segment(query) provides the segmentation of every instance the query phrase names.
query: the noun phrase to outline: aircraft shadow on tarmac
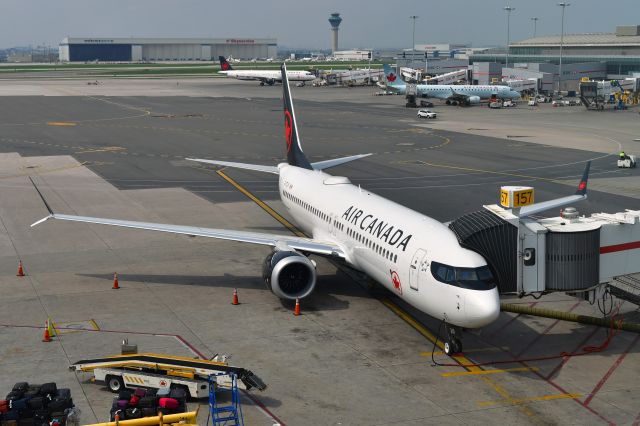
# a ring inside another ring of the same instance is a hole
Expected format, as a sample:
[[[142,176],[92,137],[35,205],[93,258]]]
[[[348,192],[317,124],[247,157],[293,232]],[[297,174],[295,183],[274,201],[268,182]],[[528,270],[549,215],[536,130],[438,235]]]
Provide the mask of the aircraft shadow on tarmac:
[[[238,276],[225,273],[224,275],[174,275],[152,274],[118,274],[120,286],[126,288],[126,283],[138,283],[151,285],[158,284],[210,287],[233,289],[259,289],[265,292],[264,297],[278,298],[266,288],[262,279],[258,276]],[[335,275],[318,275],[316,290],[309,296],[304,299],[304,310],[309,311],[328,311],[348,309],[350,305],[349,300],[343,300],[338,296],[369,298],[373,296],[364,289],[355,284],[339,270]],[[113,281],[113,274],[77,274],[80,276],[105,280]],[[295,301],[281,299],[282,307],[289,309],[293,309]]]

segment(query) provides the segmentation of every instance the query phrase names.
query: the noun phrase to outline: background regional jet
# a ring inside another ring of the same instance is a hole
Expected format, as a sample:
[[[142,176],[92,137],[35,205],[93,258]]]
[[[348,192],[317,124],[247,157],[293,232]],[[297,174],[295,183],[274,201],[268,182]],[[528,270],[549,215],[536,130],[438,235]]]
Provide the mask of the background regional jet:
[[[234,70],[230,63],[226,60],[224,56],[219,56],[221,70],[219,73],[241,80],[259,80],[261,86],[265,84],[272,85],[278,82],[282,82],[281,72],[277,70]],[[307,81],[312,81],[317,77],[308,71],[287,71],[287,76],[290,81],[299,81],[303,83]]]
[[[347,177],[328,175],[326,169],[368,156],[364,154],[310,163],[302,149],[285,66],[280,69],[283,83],[284,121],[287,162],[274,166],[196,159],[189,160],[218,166],[231,167],[275,174],[279,176],[279,195],[292,216],[309,237],[195,227],[59,214],[53,211],[37,189],[50,214],[32,225],[36,225],[51,218],[229,240],[269,246],[273,249],[263,263],[263,278],[268,288],[277,296],[284,299],[304,298],[316,289],[316,267],[308,255],[318,255],[341,261],[371,277],[400,298],[422,311],[443,321],[446,326],[445,352],[450,353],[461,351],[461,328],[478,328],[493,322],[499,315],[499,297],[496,283],[490,267],[482,256],[461,246],[453,232],[443,223],[351,184]],[[562,206],[586,197],[586,172],[577,194],[521,209],[520,216]]]
[[[446,100],[448,104],[454,104],[466,105],[479,104],[481,100],[490,99],[494,97],[500,99],[519,99],[521,96],[519,92],[512,90],[509,86],[495,85],[434,85],[416,84],[417,95],[426,98],[434,98]],[[404,94],[405,94],[407,85],[393,69],[387,64],[383,64],[387,89]]]

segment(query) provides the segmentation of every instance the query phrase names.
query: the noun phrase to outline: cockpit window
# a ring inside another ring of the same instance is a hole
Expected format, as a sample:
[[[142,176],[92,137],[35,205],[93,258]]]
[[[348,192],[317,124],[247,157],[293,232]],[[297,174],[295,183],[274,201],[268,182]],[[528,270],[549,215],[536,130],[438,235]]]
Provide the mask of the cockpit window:
[[[434,277],[439,281],[448,284],[463,288],[477,290],[488,290],[496,287],[496,281],[487,265],[477,268],[470,268],[454,267],[436,262],[431,262],[431,271]]]

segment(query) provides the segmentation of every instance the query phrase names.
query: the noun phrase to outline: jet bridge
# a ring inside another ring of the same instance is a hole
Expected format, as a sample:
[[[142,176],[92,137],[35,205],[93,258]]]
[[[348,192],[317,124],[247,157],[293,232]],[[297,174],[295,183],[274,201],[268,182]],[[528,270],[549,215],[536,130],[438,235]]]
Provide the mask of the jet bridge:
[[[523,296],[555,292],[601,292],[609,284],[612,293],[635,303],[639,302],[640,281],[631,275],[640,272],[640,210],[628,210],[616,214],[598,213],[588,217],[579,215],[575,208],[569,207],[563,210],[560,216],[544,219],[522,218],[513,212],[496,205],[487,205],[483,210],[465,215],[451,222],[449,226],[457,236],[461,245],[477,252],[484,256],[496,276],[500,293],[511,293]]]

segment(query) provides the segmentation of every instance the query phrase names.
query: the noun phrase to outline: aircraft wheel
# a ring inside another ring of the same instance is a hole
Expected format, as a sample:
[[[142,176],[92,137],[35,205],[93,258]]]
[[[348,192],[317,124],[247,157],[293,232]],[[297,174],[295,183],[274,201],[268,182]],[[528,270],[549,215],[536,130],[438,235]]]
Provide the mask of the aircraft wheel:
[[[448,341],[444,343],[444,350],[445,354],[450,355],[454,352],[453,351],[452,344]]]
[[[458,339],[454,339],[452,343],[453,349],[453,353],[461,353],[462,351],[462,342]]]
[[[449,100],[447,100],[446,103],[446,105],[451,105],[451,101]]]
[[[260,86],[264,86],[265,83],[261,81],[260,84]]]
[[[117,393],[124,388],[124,384],[122,378],[118,376],[107,376],[105,381],[106,381],[107,386],[111,392],[116,393]]]

